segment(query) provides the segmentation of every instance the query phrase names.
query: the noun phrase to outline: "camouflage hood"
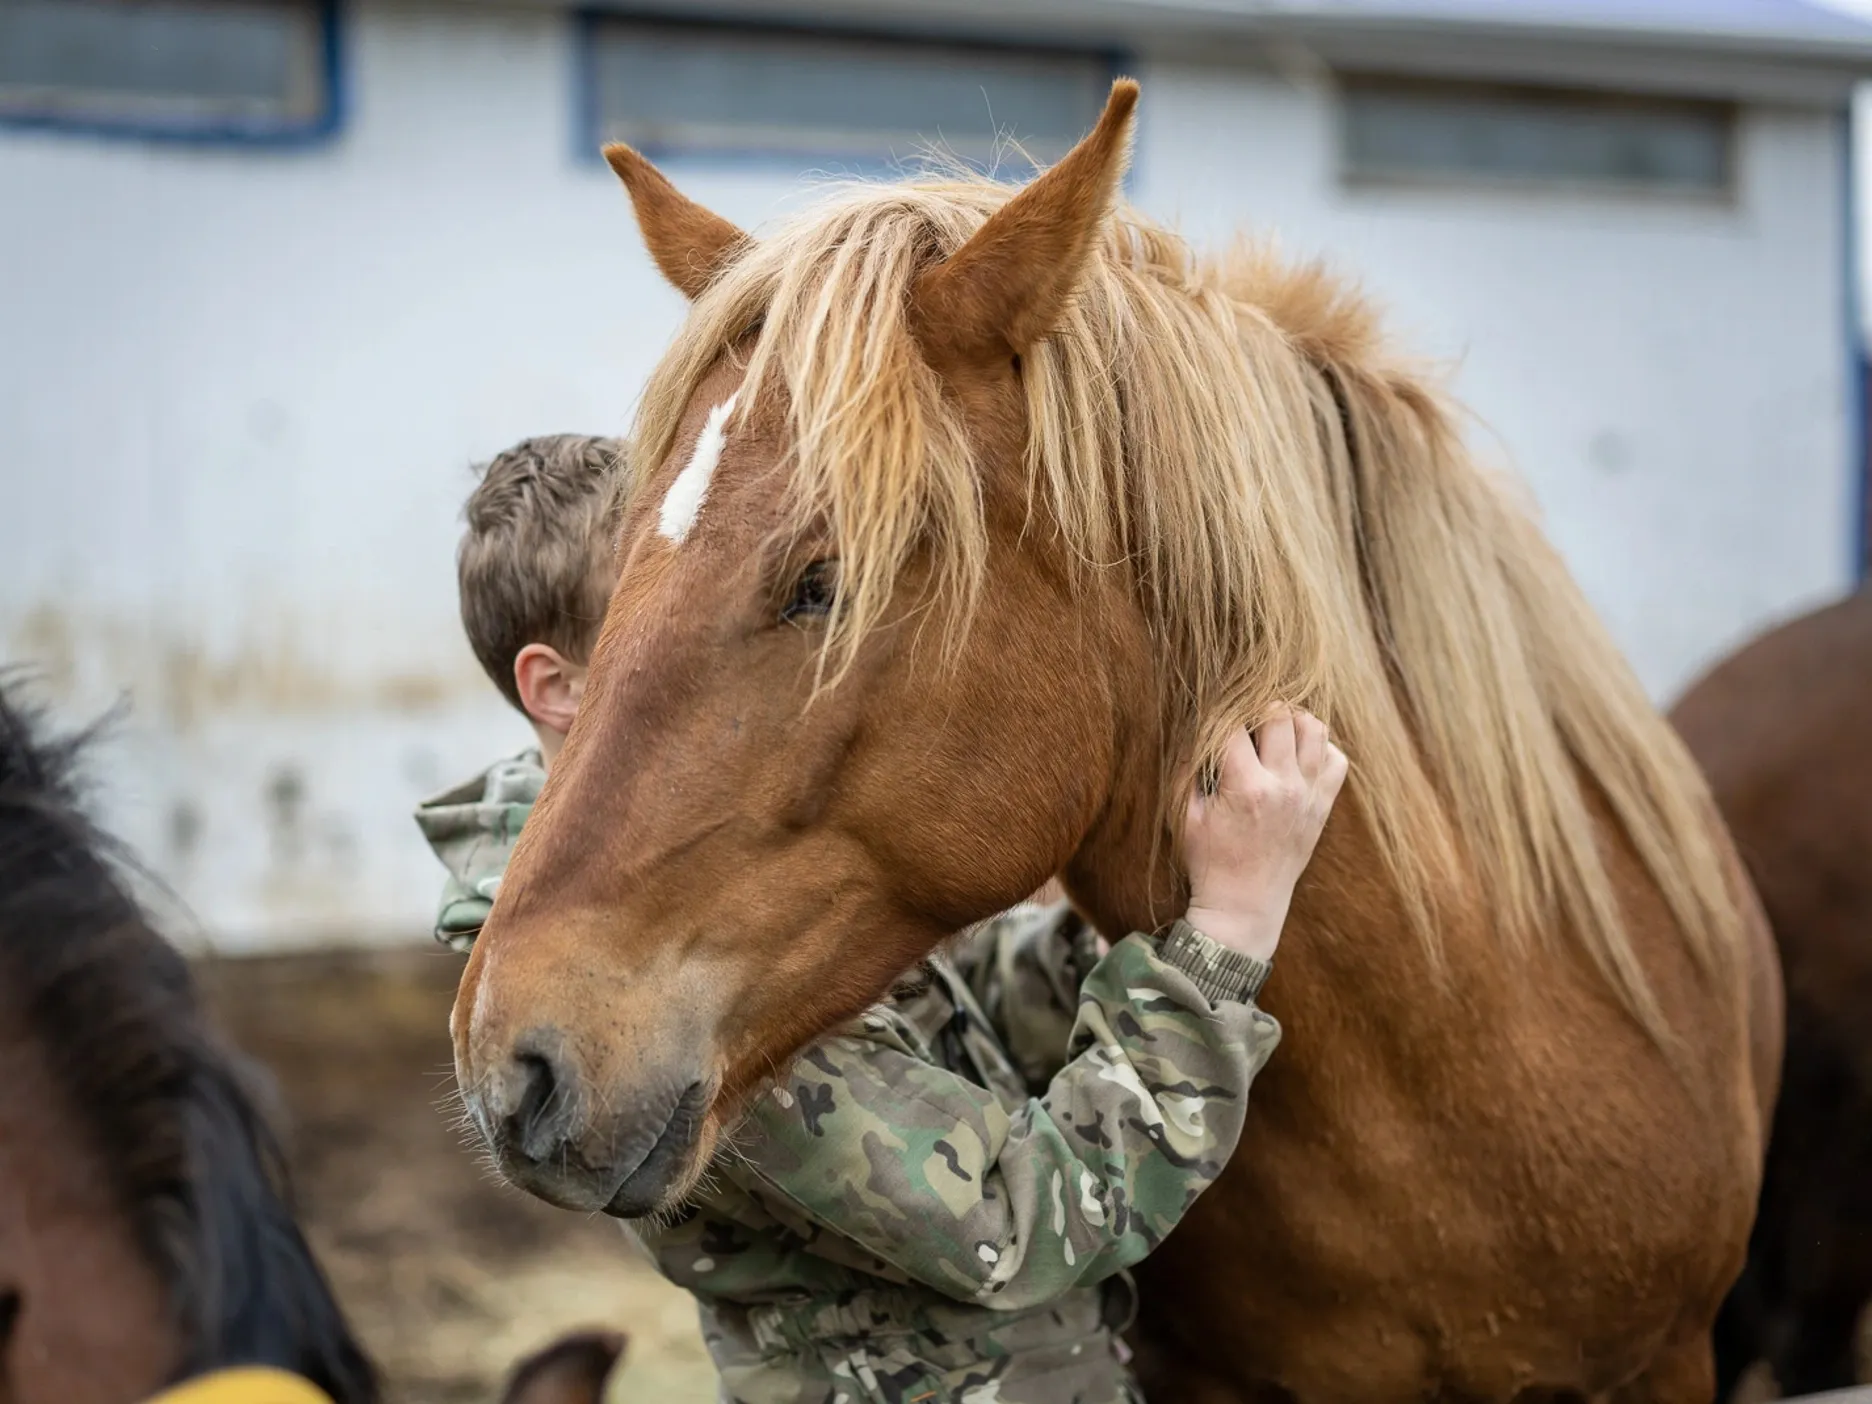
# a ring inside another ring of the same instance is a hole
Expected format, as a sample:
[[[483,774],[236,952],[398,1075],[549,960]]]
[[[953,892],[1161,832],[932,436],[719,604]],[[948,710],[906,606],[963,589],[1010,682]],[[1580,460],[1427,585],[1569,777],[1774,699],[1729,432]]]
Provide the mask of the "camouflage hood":
[[[483,925],[521,829],[547,776],[538,750],[529,750],[497,763],[481,775],[421,802],[414,819],[448,872],[434,928],[436,939],[456,950],[467,950]]]

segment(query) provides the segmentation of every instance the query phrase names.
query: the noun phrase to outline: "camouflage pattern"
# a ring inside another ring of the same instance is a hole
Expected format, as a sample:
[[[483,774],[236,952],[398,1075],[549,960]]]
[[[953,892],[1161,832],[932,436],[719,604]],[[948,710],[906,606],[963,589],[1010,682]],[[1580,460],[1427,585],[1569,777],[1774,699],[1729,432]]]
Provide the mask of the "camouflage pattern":
[[[1065,1062],[1079,1006],[1081,987],[1101,956],[1096,933],[1089,924],[1063,911],[1057,919],[1038,918],[1035,907],[1025,905],[979,925],[955,942],[948,953],[990,1029],[999,1036],[1000,1047],[1031,1095],[1039,1095]]]
[[[627,1226],[665,1275],[698,1297],[706,1340],[729,1404],[1139,1404],[1120,1337],[1133,1303],[1128,1268],[1150,1253],[1220,1172],[1240,1137],[1250,1083],[1280,1039],[1279,1026],[1252,1003],[1269,969],[1177,923],[1160,938],[1131,934],[1100,958],[1095,934],[1068,906],[1021,906],[971,931],[906,974],[880,1005],[811,1046],[748,1110],[687,1205],[667,1218]],[[423,805],[417,820],[450,870],[437,935],[464,950],[478,931],[542,773],[523,756]]]
[[[636,1230],[667,1276],[697,1294],[726,1398],[740,1404],[1070,1404],[1124,1404],[1137,1398],[1117,1335],[1129,1316],[1128,1268],[1149,1254],[1220,1172],[1240,1136],[1249,1084],[1279,1040],[1278,1025],[1251,1002],[1268,970],[1178,923],[1161,941],[1134,933],[1094,964],[1071,997],[1076,974],[1093,954],[1091,933],[1068,908],[1018,908],[905,977],[888,1001],[813,1045],[750,1110],[691,1206],[669,1223]],[[1046,1081],[1044,1030],[1065,1025]],[[1013,1020],[995,1028],[987,1008]]]
[[[455,950],[466,952],[485,921],[522,826],[543,785],[546,774],[540,752],[530,749],[495,764],[481,775],[422,802],[415,812],[415,821],[448,871],[434,928],[435,939]]]

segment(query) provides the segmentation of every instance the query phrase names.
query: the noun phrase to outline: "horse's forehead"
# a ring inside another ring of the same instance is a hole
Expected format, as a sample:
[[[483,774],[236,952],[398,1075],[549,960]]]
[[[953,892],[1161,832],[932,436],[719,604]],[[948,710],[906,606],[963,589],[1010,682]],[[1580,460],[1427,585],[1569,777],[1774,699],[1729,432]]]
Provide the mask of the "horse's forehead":
[[[657,516],[657,529],[664,538],[679,545],[685,541],[696,523],[713,487],[713,480],[726,444],[728,421],[735,408],[739,394],[738,389],[709,409],[685,462],[665,489]]]
[[[776,391],[769,376],[756,396],[746,384],[745,359],[727,356],[696,383],[660,465],[642,486],[644,500],[638,509],[653,560],[699,562],[703,557],[742,551],[776,529],[776,513],[783,512],[784,478],[770,469],[784,456],[787,419],[783,391]]]
[[[746,370],[726,358],[701,379],[692,394],[672,441],[667,459],[651,489],[654,499],[653,530],[665,543],[680,547],[691,537],[717,489],[717,478],[732,435],[745,447],[749,417],[745,413],[735,419],[737,409],[743,409],[741,387]]]

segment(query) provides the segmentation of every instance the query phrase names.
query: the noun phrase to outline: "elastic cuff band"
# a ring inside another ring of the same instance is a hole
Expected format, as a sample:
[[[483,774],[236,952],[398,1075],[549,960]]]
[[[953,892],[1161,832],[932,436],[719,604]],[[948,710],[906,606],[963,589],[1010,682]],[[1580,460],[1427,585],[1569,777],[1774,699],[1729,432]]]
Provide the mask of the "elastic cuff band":
[[[1271,964],[1225,947],[1179,918],[1170,927],[1158,946],[1161,958],[1184,973],[1212,1003],[1228,1002],[1249,1003],[1255,999],[1271,973]]]

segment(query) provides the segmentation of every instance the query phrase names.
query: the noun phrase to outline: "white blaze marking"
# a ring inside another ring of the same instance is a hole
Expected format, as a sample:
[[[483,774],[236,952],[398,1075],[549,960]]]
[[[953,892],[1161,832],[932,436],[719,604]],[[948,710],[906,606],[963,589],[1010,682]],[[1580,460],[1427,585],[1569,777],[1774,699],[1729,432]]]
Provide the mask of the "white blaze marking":
[[[738,398],[738,392],[711,410],[699,436],[691,459],[672,482],[660,509],[659,526],[662,535],[673,542],[681,543],[693,527],[710,489],[712,477],[725,444],[725,426]]]

